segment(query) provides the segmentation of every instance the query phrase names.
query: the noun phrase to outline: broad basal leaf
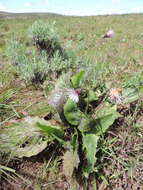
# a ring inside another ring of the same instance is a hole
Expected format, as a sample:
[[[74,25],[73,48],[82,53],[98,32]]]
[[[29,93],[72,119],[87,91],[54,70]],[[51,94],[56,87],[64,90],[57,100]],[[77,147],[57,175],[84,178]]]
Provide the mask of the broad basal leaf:
[[[80,162],[78,152],[79,145],[78,138],[78,133],[75,127],[74,133],[72,137],[71,141],[66,142],[65,146],[65,150],[66,149],[68,150],[64,153],[63,158],[63,173],[64,173],[68,180],[68,181],[71,180],[73,172],[75,168],[78,168],[79,162]]]
[[[64,115],[67,121],[71,124],[76,126],[77,125],[80,123],[82,116],[82,114],[78,108],[76,103],[69,99],[68,100],[64,106]]]
[[[12,156],[21,158],[22,157],[30,157],[36,155],[41,152],[47,147],[47,143],[53,141],[56,137],[60,139],[63,134],[63,131],[59,128],[51,125],[50,123],[43,120],[37,117],[31,118],[32,117],[27,117],[23,120],[21,120],[17,121],[17,123],[6,126],[0,132],[1,132],[0,137],[0,151],[7,154],[11,154]],[[47,126],[48,134],[50,135],[44,135],[46,134],[42,132],[41,128],[44,128],[45,131]],[[38,127],[37,125],[38,122]]]
[[[121,116],[120,115],[116,110],[117,110],[117,106],[116,105],[112,105],[108,103],[106,103],[104,104],[98,108],[98,110],[94,113],[93,118],[82,118],[82,119],[78,127],[78,128],[81,132],[85,132],[92,133],[98,135],[100,135],[106,132],[108,128],[112,125],[117,118]]]
[[[99,138],[100,137],[94,134],[88,134],[84,135],[83,133],[83,149],[85,152],[86,157],[87,161],[87,166],[84,167],[86,168],[83,168],[84,173],[85,177],[88,177],[89,174],[95,171],[94,165],[95,165],[97,158],[96,159],[97,146]]]
[[[99,119],[111,114],[115,113],[117,109],[117,106],[115,105],[110,104],[107,102],[102,103],[104,104],[99,105],[99,108],[98,106],[94,114],[94,119]]]
[[[75,150],[72,149],[72,145],[71,148],[67,150],[64,154],[62,158],[63,158],[63,165],[62,170],[63,168],[63,174],[65,175],[67,182],[68,180],[69,188],[74,190],[75,189],[79,189],[79,186],[75,178],[74,171],[74,170],[78,168],[79,162],[80,162],[78,152],[77,154],[77,149]]]
[[[67,178],[68,179],[72,177],[73,172],[75,168],[78,168],[79,162],[79,157],[77,153],[77,151],[69,150],[67,150],[63,156],[63,172],[64,174]]]
[[[73,76],[71,79],[72,84],[74,88],[76,88],[80,87],[80,83],[83,78],[85,71],[80,71],[80,72]]]
[[[117,107],[116,105],[112,105],[108,103],[106,103],[102,105],[98,110],[99,111],[96,111],[94,115],[96,119],[95,120],[96,124],[95,125],[95,133],[98,135],[100,135],[106,132],[108,128],[112,125],[117,118],[121,116],[120,115],[117,111]]]
[[[16,156],[20,158],[25,157],[29,157],[34,156],[38,154],[44,150],[47,146],[47,141],[43,141],[41,138],[41,143],[39,139],[38,138],[36,143],[36,141],[34,142],[26,141],[30,143],[28,144],[26,144],[25,147],[19,147],[16,151]]]

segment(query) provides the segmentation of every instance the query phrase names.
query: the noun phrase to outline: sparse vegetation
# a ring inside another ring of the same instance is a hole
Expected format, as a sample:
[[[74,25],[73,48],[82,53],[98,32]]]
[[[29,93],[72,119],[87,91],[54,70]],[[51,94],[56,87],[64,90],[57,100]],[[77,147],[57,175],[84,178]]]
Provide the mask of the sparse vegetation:
[[[49,16],[48,21],[44,17],[37,21],[32,17],[22,23],[20,19],[1,19],[2,32],[7,43],[0,46],[0,52],[2,52],[1,62],[0,81],[0,135],[0,188],[5,190],[9,188],[23,190],[24,188],[45,190],[50,189],[104,189],[142,189],[143,185],[142,181],[143,177],[142,173],[143,161],[142,157],[143,117],[143,81],[141,35],[140,31],[142,30],[139,23],[143,20],[143,15],[123,15],[119,16],[75,17],[67,17]],[[103,39],[102,36],[109,28],[113,28],[116,34],[112,39]],[[107,22],[111,25],[107,28]],[[14,33],[15,38],[11,39]],[[131,32],[134,27],[134,33]]]

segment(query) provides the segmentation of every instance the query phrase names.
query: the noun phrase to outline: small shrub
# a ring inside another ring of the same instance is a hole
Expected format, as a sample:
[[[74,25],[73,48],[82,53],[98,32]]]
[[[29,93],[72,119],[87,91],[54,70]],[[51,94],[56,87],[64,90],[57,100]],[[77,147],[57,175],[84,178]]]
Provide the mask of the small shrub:
[[[19,67],[18,66],[18,70],[22,77],[28,82],[30,81],[33,84],[41,83],[42,84],[46,78],[48,74],[49,69],[49,65],[47,61],[47,56],[45,52],[41,52],[41,54],[37,56],[36,52],[34,51],[33,51],[31,56],[27,58],[24,64]]]
[[[23,63],[26,58],[25,51],[26,53],[26,47],[17,40],[13,38],[9,41],[8,40],[7,47],[7,51],[6,53],[7,55],[10,59],[13,65],[17,65]]]
[[[60,73],[65,72],[67,71],[73,67],[73,63],[74,63],[72,59],[72,58],[67,59],[63,59],[63,57],[59,55],[61,54],[57,51],[51,59],[50,62],[50,68],[52,72],[56,72],[58,74],[62,74]]]
[[[66,55],[63,48],[62,48],[60,43],[59,36],[57,34],[55,26],[55,22],[51,23],[45,23],[41,21],[36,21],[32,26],[30,29],[30,33],[35,45],[41,50],[46,50],[47,52],[48,57],[52,57],[57,50],[58,50],[61,56],[66,57]]]
[[[38,55],[37,56],[36,50],[31,50],[31,54],[29,56],[26,54],[26,50],[25,46],[18,41],[16,40],[11,40],[8,44],[7,54],[10,59],[10,60],[14,65],[16,68],[16,70],[20,75],[27,83],[29,82],[33,83],[31,84],[43,83],[48,73],[49,65],[47,61],[47,56],[45,52],[43,51]]]

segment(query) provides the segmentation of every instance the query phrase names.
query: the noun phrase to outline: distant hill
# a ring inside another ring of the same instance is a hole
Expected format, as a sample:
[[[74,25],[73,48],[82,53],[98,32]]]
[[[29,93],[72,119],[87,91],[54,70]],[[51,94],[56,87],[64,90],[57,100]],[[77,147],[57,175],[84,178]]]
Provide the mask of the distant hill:
[[[15,18],[25,18],[38,17],[42,17],[57,16],[62,16],[64,15],[53,13],[49,13],[45,12],[41,13],[37,12],[31,13],[12,13],[0,11],[0,19],[4,18],[8,19]]]
[[[64,15],[55,13],[43,12],[35,12],[19,13],[13,13],[0,11],[0,19],[5,19],[20,18],[26,18],[24,19],[31,18],[39,18],[43,17],[47,18],[45,17],[62,16],[70,16],[68,15]],[[127,13],[125,14],[113,14],[109,15],[111,14],[103,15],[90,15],[93,16],[109,16],[124,15],[142,15],[143,13]],[[84,16],[85,17],[91,17],[89,16]],[[69,15],[72,16],[76,16],[74,15]],[[79,16],[79,17],[83,17],[83,16]]]

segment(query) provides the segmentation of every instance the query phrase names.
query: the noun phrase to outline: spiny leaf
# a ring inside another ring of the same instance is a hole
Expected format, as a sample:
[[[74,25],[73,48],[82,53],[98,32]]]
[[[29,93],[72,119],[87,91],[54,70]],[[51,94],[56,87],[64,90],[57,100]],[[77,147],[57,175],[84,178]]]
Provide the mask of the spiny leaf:
[[[83,170],[85,177],[88,177],[89,174],[95,171],[94,165],[95,165],[97,159],[96,156],[97,149],[97,145],[99,138],[100,137],[94,134],[88,134],[84,135],[83,133],[83,148],[85,151],[87,161],[87,165],[84,169],[83,167]]]

